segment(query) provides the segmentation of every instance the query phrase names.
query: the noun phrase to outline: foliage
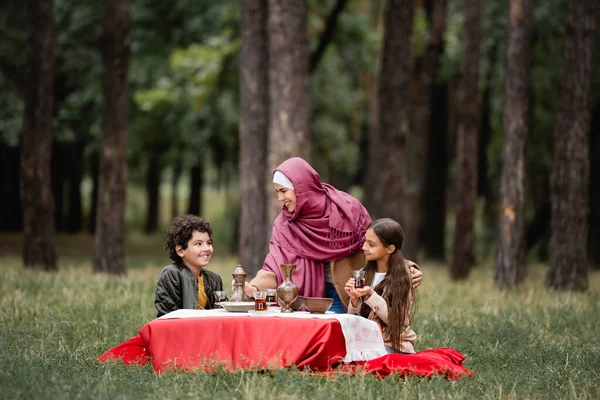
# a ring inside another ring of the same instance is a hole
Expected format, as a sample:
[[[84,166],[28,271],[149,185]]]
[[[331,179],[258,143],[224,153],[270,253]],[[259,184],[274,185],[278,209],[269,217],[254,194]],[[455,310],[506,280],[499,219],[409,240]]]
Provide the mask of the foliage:
[[[25,73],[26,53],[24,49],[27,36],[26,24],[25,3],[13,0],[0,2],[0,30],[3,34],[3,39],[0,43],[0,143],[16,146],[19,140],[19,133],[22,127],[24,107],[24,102],[21,94],[24,89],[23,85]]]
[[[366,90],[367,80],[375,74],[381,39],[381,34],[373,23],[369,14],[357,5],[350,4],[340,15],[334,38],[311,77],[311,97],[312,119],[311,124],[313,147],[311,163],[321,174],[321,179],[346,187],[355,182],[355,176],[363,169],[360,144],[363,139],[363,129],[368,123],[367,105],[370,94]],[[320,33],[324,32],[327,15],[333,7],[333,2],[326,2],[320,5],[311,3],[311,11],[309,15],[309,31],[310,47],[314,49],[321,39]]]
[[[491,269],[476,270],[469,282],[452,283],[438,265],[424,265],[426,278],[419,292],[418,307],[413,326],[419,336],[417,348],[452,347],[467,355],[465,365],[476,373],[472,378],[449,382],[442,379],[388,378],[381,381],[372,376],[337,376],[330,378],[303,374],[292,369],[273,372],[167,374],[156,376],[150,366],[128,367],[118,363],[99,364],[95,360],[101,353],[137,334],[137,330],[154,317],[153,298],[157,276],[165,261],[164,257],[134,267],[128,258],[129,278],[92,276],[90,262],[69,262],[57,274],[42,274],[22,270],[17,257],[2,257],[2,279],[0,286],[0,339],[4,345],[0,358],[3,367],[0,373],[0,384],[5,398],[213,398],[223,396],[249,399],[302,398],[330,399],[332,395],[342,398],[442,398],[455,399],[538,398],[591,399],[600,397],[600,350],[596,344],[599,332],[600,274],[591,275],[591,291],[586,294],[555,293],[546,290],[543,285],[544,267],[537,267],[524,287],[513,293],[499,292],[494,288]],[[211,262],[211,268],[221,274],[226,283],[235,265],[231,260],[222,259]]]

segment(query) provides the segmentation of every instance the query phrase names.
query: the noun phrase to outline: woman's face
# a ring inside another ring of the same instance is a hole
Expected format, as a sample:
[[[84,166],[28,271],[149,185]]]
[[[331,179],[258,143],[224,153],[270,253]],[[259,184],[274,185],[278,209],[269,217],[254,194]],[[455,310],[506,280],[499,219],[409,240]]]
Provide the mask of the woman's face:
[[[293,213],[296,207],[296,196],[294,191],[279,184],[274,183],[275,190],[277,194],[279,201],[282,202],[289,212]]]

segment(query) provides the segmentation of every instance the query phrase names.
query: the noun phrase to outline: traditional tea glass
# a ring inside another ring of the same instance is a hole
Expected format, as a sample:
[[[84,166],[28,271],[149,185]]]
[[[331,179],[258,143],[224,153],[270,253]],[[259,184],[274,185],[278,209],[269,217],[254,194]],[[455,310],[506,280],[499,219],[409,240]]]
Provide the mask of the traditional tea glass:
[[[266,302],[269,303],[274,303],[278,300],[276,299],[277,295],[277,289],[273,289],[266,289],[267,294],[266,297]]]
[[[353,273],[353,277],[355,281],[355,288],[363,288],[365,285],[365,271],[363,270],[354,270]]]
[[[254,294],[255,303],[254,306],[254,311],[259,312],[263,312],[267,311],[267,300],[266,302],[267,291],[255,291]]]
[[[215,300],[215,304],[215,308],[221,308],[223,307],[218,304],[216,304],[217,303],[227,301],[227,292],[224,290],[220,291],[214,291]]]

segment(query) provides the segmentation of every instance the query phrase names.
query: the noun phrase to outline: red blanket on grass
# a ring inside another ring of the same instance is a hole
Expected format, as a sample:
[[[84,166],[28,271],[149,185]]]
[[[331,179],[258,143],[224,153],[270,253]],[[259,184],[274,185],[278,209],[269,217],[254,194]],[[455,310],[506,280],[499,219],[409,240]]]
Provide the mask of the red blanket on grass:
[[[412,355],[402,354],[391,354],[365,362],[355,362],[336,368],[336,365],[309,366],[313,369],[317,369],[319,373],[327,375],[337,373],[354,373],[361,371],[383,378],[391,374],[397,374],[403,376],[413,375],[423,377],[430,377],[434,375],[442,375],[447,379],[456,379],[473,376],[473,372],[462,366],[465,356],[452,348],[439,348],[420,351]],[[98,357],[98,362],[106,362],[112,359],[119,359],[127,365],[145,365],[152,359],[145,347],[145,343],[139,334],[104,353]]]

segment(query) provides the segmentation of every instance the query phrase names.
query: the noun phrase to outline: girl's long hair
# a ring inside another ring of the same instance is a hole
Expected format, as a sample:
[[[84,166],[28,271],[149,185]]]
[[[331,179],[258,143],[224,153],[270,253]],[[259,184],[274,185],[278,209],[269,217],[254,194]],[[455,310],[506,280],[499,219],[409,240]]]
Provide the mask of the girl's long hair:
[[[380,324],[387,335],[394,349],[401,349],[402,333],[408,326],[407,321],[410,321],[411,303],[415,297],[411,275],[405,259],[401,251],[404,235],[403,229],[398,222],[388,218],[384,218],[373,221],[369,227],[378,237],[385,248],[393,244],[396,249],[390,256],[386,276],[373,290],[385,299],[388,307],[388,324],[386,324],[377,317],[375,312],[367,305],[363,303],[361,310],[361,316],[374,320]],[[366,273],[367,285],[371,285],[374,275],[377,270],[377,261],[369,261],[365,267]]]

